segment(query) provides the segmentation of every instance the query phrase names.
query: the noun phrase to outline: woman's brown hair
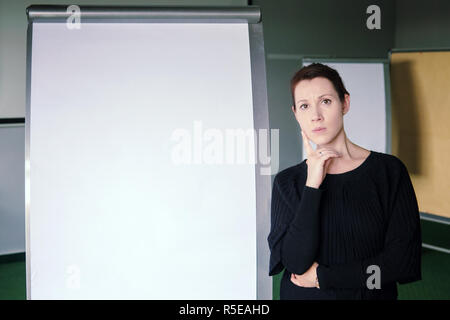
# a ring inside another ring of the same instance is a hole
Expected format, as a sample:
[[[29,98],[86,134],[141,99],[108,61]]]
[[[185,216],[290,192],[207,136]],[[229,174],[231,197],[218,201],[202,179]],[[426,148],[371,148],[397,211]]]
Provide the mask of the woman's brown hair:
[[[295,102],[294,92],[295,88],[300,81],[305,80],[309,80],[313,79],[317,77],[323,77],[329,80],[333,85],[338,95],[341,102],[344,102],[345,94],[349,94],[345,87],[341,78],[338,72],[334,69],[326,65],[319,63],[313,63],[298,70],[292,78],[290,84],[291,82],[291,91],[293,103],[294,107],[296,105]]]

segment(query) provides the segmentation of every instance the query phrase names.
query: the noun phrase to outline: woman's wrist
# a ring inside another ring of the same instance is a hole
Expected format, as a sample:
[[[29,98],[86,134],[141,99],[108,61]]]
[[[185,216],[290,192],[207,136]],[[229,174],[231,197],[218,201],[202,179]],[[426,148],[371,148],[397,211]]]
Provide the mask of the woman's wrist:
[[[305,184],[307,186],[311,188],[319,189],[320,185],[315,184],[317,183],[312,183],[307,181]]]
[[[319,267],[318,263],[315,269],[315,287],[319,289],[320,289],[320,285],[318,279],[317,268]]]

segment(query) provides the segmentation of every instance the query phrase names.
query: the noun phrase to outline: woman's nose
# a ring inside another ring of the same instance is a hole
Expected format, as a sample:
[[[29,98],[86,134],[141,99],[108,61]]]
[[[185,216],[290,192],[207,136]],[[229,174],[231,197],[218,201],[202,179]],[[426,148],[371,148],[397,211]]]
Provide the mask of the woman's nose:
[[[314,121],[321,120],[322,118],[321,112],[320,111],[318,107],[314,107],[313,109],[312,107],[312,120]]]

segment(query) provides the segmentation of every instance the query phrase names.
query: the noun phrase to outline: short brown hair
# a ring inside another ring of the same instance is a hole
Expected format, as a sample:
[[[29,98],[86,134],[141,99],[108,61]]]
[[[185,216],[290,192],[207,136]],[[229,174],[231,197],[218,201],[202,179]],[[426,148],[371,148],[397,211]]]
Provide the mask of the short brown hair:
[[[323,77],[328,79],[333,85],[342,103],[345,97],[345,94],[349,94],[345,87],[341,78],[338,72],[334,69],[326,65],[319,63],[313,63],[298,70],[292,78],[290,83],[291,85],[291,91],[294,108],[295,106],[295,101],[294,92],[295,88],[300,81],[305,80],[309,80],[313,79],[317,77]]]

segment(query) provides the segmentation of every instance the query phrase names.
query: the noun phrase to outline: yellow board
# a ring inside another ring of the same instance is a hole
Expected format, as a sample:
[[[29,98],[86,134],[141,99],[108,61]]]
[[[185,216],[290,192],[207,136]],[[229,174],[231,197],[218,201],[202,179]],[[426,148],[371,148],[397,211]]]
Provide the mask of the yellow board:
[[[399,52],[392,53],[390,67],[392,107],[392,153],[404,162],[408,169],[416,194],[420,211],[445,217],[450,218],[450,52]]]

